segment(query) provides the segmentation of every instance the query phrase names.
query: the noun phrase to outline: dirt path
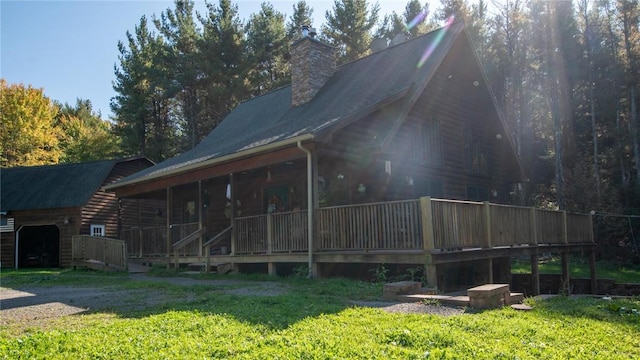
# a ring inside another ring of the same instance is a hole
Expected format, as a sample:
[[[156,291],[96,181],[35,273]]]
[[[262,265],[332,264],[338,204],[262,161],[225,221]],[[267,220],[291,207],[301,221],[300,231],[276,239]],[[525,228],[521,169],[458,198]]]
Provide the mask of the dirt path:
[[[178,295],[174,294],[169,295],[158,289],[123,289],[110,286],[101,287],[93,286],[37,286],[21,285],[10,288],[0,286],[0,326],[20,324],[24,328],[35,326],[54,318],[104,309],[116,309],[120,311],[140,310],[170,301],[181,301],[186,302],[193,301],[194,297],[192,292],[186,291]],[[198,280],[186,277],[153,277],[142,274],[131,274],[128,278],[134,281],[145,281],[166,282],[176,285],[188,286],[199,285],[211,286],[212,291],[219,290],[236,295],[269,296],[276,296],[286,291],[283,285],[271,282],[267,283],[250,281],[228,280]]]

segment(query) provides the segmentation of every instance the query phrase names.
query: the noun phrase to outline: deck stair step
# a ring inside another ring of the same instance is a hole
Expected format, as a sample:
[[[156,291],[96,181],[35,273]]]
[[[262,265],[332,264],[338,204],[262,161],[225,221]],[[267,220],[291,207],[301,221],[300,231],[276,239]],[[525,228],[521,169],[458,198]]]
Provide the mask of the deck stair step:
[[[421,283],[413,281],[399,281],[401,282],[388,283],[383,285],[383,298],[391,300],[395,299],[398,295],[402,295],[413,294],[417,293],[421,287]]]
[[[399,295],[396,299],[397,301],[402,302],[412,303],[419,302],[430,302],[435,301],[443,305],[451,306],[455,306],[462,307],[469,306],[469,300],[468,296],[462,295],[453,294],[449,295],[438,295],[434,294],[430,295],[424,294],[411,294],[409,295]]]

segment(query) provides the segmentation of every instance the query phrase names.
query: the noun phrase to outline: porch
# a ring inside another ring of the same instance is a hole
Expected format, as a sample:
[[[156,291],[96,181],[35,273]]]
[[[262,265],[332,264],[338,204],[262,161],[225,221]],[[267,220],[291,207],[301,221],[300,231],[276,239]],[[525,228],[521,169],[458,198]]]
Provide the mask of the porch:
[[[310,213],[304,210],[231,218],[229,227],[211,238],[205,238],[206,230],[200,223],[174,224],[164,227],[130,229],[121,232],[121,239],[126,241],[129,257],[138,262],[174,265],[200,263],[209,269],[210,264],[230,263],[235,269],[244,264],[266,264],[269,274],[275,274],[279,263],[296,263],[307,264],[311,276],[322,276],[322,265],[352,263],[383,264],[402,264],[424,266],[428,286],[436,287],[444,278],[440,267],[463,262],[477,262],[486,265],[484,282],[494,283],[492,260],[524,255],[531,256],[533,276],[537,278],[537,258],[544,253],[561,253],[566,260],[569,252],[586,251],[594,264],[592,222],[590,215],[480,202],[444,200],[423,197],[419,199],[317,208]],[[568,280],[568,260],[563,263]],[[595,269],[591,275],[595,281]]]

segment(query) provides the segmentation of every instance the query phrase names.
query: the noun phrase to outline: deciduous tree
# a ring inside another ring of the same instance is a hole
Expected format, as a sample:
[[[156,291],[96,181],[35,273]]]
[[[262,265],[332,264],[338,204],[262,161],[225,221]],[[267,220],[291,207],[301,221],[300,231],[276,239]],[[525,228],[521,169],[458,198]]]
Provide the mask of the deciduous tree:
[[[42,89],[38,89],[20,84],[8,84],[5,79],[0,79],[0,167],[31,166],[58,163],[61,156],[58,140],[60,136],[60,131],[55,125],[55,120],[58,110],[57,106],[44,94]]]

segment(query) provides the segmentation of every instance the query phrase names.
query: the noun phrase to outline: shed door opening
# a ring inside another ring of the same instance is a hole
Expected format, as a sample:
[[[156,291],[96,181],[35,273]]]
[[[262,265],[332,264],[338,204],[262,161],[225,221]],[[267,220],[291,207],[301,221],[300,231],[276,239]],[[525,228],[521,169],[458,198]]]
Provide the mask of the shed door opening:
[[[60,231],[56,225],[44,225],[40,226],[25,226],[18,231],[18,268],[36,268],[59,267]]]

